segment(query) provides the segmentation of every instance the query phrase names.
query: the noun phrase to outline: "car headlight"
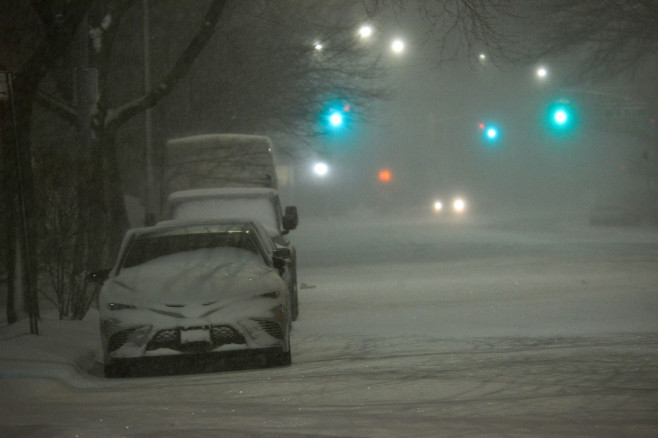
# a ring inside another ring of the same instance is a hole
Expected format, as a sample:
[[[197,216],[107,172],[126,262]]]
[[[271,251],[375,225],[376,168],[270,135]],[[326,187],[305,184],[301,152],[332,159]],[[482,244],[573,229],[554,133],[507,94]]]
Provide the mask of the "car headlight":
[[[453,200],[452,207],[453,211],[457,213],[462,213],[465,211],[466,207],[466,203],[463,198],[456,198]]]
[[[440,213],[443,209],[443,203],[439,200],[438,200],[434,202],[433,206],[435,213]]]

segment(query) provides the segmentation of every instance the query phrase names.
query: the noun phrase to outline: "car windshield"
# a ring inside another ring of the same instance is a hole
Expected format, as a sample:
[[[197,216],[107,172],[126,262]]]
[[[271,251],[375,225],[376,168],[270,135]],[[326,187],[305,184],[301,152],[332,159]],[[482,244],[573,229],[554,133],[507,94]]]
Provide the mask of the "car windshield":
[[[209,233],[211,232],[182,234],[149,236],[136,239],[129,248],[122,264],[123,268],[133,267],[150,261],[157,258],[179,253],[195,251],[202,249],[223,248],[236,248],[258,254],[258,247],[250,231],[229,231]]]

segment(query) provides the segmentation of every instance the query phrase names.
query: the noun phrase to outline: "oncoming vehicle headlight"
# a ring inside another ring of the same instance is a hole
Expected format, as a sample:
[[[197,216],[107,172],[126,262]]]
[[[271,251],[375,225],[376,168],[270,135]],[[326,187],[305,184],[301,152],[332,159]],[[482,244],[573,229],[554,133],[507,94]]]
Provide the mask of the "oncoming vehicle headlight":
[[[440,213],[443,209],[443,204],[440,200],[436,200],[433,205],[433,210],[434,208],[435,213]]]
[[[464,212],[466,208],[466,203],[463,198],[458,197],[460,198],[455,198],[452,203],[452,208],[455,213],[459,213],[460,214]]]

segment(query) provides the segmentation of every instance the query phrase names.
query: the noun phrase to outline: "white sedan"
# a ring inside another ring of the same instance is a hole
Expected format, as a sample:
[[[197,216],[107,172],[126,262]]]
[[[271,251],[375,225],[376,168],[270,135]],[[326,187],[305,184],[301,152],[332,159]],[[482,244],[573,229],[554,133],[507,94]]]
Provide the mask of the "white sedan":
[[[220,221],[174,221],[128,231],[124,238],[117,262],[106,277],[99,296],[101,334],[106,376],[115,377],[128,375],[136,361],[174,355],[207,356],[246,351],[264,363],[286,365],[291,363],[290,335],[291,319],[289,290],[287,280],[290,249],[277,248],[259,223],[246,220]]]

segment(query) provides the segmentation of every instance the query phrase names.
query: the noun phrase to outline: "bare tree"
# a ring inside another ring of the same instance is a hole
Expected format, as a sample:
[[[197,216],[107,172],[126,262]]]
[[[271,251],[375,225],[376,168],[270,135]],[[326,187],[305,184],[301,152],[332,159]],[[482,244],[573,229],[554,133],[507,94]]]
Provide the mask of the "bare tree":
[[[647,67],[655,71],[658,60],[658,3],[652,0],[534,0],[520,4],[519,13],[525,20],[526,50],[521,53],[524,60],[534,60],[553,56],[575,55],[579,61],[573,73],[576,80],[606,80],[627,73],[633,74]]]
[[[143,145],[127,136],[117,139],[128,124],[147,109],[163,103],[160,119],[167,127],[160,130],[160,143],[171,134],[197,130],[257,132],[284,132],[297,135],[318,135],[317,115],[328,101],[336,99],[350,103],[356,117],[366,117],[368,105],[385,95],[379,81],[383,72],[377,54],[370,52],[354,38],[357,24],[391,7],[400,15],[412,10],[429,24],[427,38],[433,37],[441,60],[460,51],[499,50],[504,46],[494,24],[509,2],[505,0],[446,0],[439,2],[375,1],[360,3],[349,1],[271,1],[229,2],[225,0],[207,0],[198,4],[206,11],[190,30],[171,25],[161,32],[165,56],[155,56],[152,71],[155,81],[151,89],[144,91],[141,82],[133,80],[141,75],[141,48],[133,44],[135,32],[140,32],[136,0],[109,0],[101,3],[53,1],[35,2],[33,8],[20,7],[18,13],[27,13],[31,39],[39,42],[43,32],[45,49],[34,50],[33,66],[28,62],[20,65],[36,72],[16,90],[28,105],[19,125],[22,148],[30,152],[30,117],[37,90],[39,103],[72,124],[83,123],[61,84],[68,83],[63,74],[57,74],[55,67],[71,67],[76,49],[67,50],[82,18],[93,3],[87,23],[93,38],[91,64],[98,68],[98,95],[90,122],[92,134],[88,149],[80,147],[83,175],[75,191],[77,199],[76,221],[84,231],[70,236],[71,272],[77,275],[87,269],[101,266],[111,259],[127,225],[123,196],[127,171],[122,163],[130,163],[133,173],[140,171]],[[189,15],[189,5],[152,1],[151,12],[164,11],[163,22],[169,23],[182,11]],[[47,91],[43,80],[48,72],[55,86]],[[313,45],[317,38],[324,44],[320,52]],[[126,161],[126,153],[140,159]],[[202,50],[208,44],[212,44],[212,50]],[[25,166],[32,171],[27,160]]]
[[[6,35],[3,46],[10,48],[8,58],[0,60],[1,69],[12,72],[12,105],[4,105],[2,109],[3,183],[7,215],[7,249],[8,293],[10,297],[14,294],[14,277],[16,262],[16,236],[23,236],[19,241],[22,248],[24,281],[28,286],[28,292],[36,285],[37,267],[36,246],[36,223],[31,158],[31,119],[35,95],[42,80],[68,47],[89,5],[86,1],[74,1],[64,5],[58,0],[33,1],[30,8],[23,2],[4,2],[0,12],[3,17],[3,28],[15,29]],[[39,314],[37,297],[35,289],[27,298],[31,319],[31,333],[38,333],[37,319]],[[16,321],[15,311],[8,308],[8,315],[10,322]],[[24,220],[18,221],[19,204]]]
[[[222,0],[212,1],[198,31],[169,72],[154,87],[141,97],[117,108],[108,108],[105,88],[114,36],[122,15],[135,2],[131,0],[106,1],[106,9],[97,14],[99,21],[95,23],[96,37],[102,41],[98,58],[101,73],[99,79],[101,90],[92,124],[93,135],[87,165],[82,167],[90,172],[80,180],[78,225],[86,227],[84,238],[78,241],[74,266],[100,266],[104,256],[112,252],[126,226],[125,211],[114,145],[114,138],[119,127],[133,116],[154,105],[170,92],[187,70],[212,34],[226,2]],[[32,53],[27,59],[10,59],[15,65],[2,64],[4,69],[14,71],[15,123],[3,125],[3,180],[11,184],[18,179],[25,187],[24,209],[29,215],[26,222],[28,229],[25,235],[29,237],[27,281],[36,286],[37,266],[36,247],[37,230],[31,157],[32,108],[41,83],[69,47],[83,18],[90,6],[90,2],[35,1],[31,8],[19,3],[5,4],[6,17],[13,16],[17,23],[24,23],[27,36],[39,35],[43,38],[31,37],[35,41]],[[41,97],[40,101],[74,123],[77,116],[71,104]],[[11,195],[17,191],[15,184],[4,185],[8,212],[16,212],[17,202]],[[7,244],[13,246],[17,221],[8,219]],[[13,277],[15,251],[8,250],[6,260],[8,277]],[[12,35],[14,40],[2,42],[18,51],[23,41],[19,35]],[[18,143],[21,161],[11,159],[14,155],[9,146]],[[30,298],[32,307],[37,303],[36,294]],[[4,21],[3,28],[12,25],[12,21]],[[8,309],[12,323],[16,316]],[[21,179],[13,173],[18,168]],[[35,324],[32,333],[39,332]],[[9,283],[10,295],[14,291]],[[2,120],[9,120],[4,113]]]
[[[417,14],[422,24],[423,34],[422,39],[433,52],[433,60],[439,65],[465,56],[469,59],[475,59],[482,54],[495,61],[509,60],[508,52],[516,40],[509,20],[515,18],[514,10],[516,2],[512,0],[444,0],[440,1],[428,0],[415,1],[403,0],[374,2],[381,7],[391,5],[398,16],[410,13]]]

